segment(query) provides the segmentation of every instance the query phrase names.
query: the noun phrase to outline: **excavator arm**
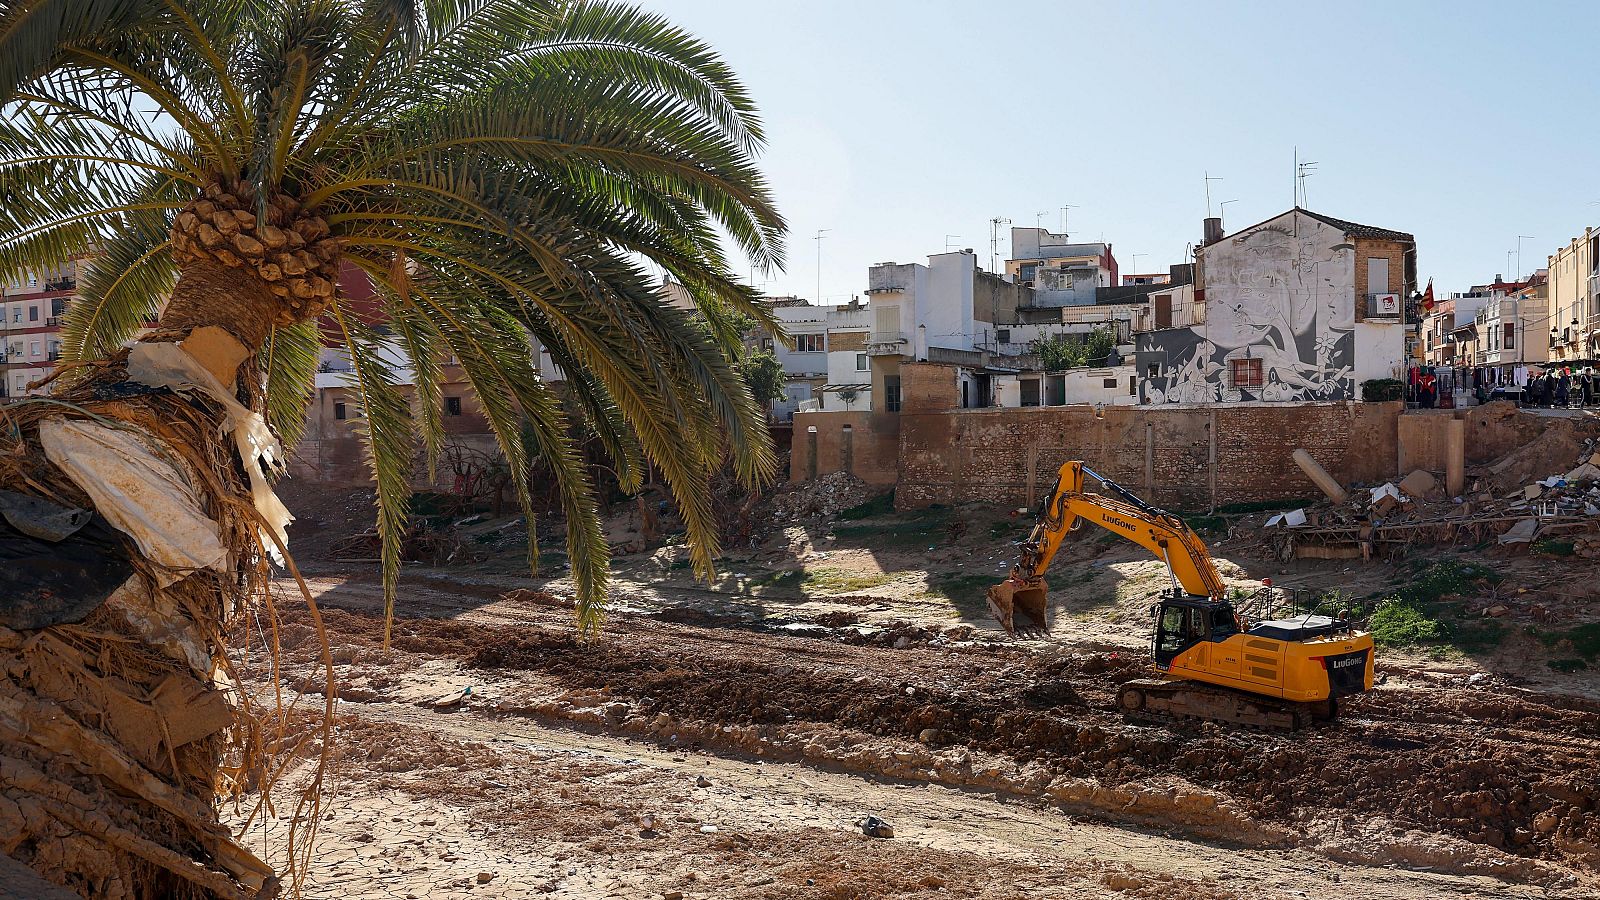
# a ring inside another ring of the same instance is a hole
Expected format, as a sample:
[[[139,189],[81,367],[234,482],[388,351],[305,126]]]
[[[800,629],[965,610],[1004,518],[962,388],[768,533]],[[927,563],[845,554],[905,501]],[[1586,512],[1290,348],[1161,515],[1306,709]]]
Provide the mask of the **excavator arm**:
[[[1021,548],[1020,559],[1004,582],[988,590],[987,600],[992,613],[1010,635],[1020,627],[1026,630],[1048,630],[1046,607],[1047,586],[1044,577],[1065,535],[1089,521],[1144,547],[1166,563],[1176,584],[1190,595],[1218,600],[1224,597],[1224,585],[1201,539],[1177,516],[1144,503],[1132,493],[1075,460],[1062,465],[1056,483],[1041,510],[1040,519]],[[1115,497],[1084,491],[1085,476],[1095,479]]]

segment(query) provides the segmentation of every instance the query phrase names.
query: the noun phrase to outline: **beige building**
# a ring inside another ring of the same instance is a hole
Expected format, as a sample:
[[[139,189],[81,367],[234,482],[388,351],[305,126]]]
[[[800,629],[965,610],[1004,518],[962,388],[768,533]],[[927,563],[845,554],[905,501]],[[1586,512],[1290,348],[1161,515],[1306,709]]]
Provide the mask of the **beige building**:
[[[1600,345],[1600,296],[1596,293],[1600,278],[1600,229],[1588,226],[1582,235],[1575,237],[1548,259],[1550,317],[1546,332],[1552,335],[1550,357],[1553,363],[1595,358]]]

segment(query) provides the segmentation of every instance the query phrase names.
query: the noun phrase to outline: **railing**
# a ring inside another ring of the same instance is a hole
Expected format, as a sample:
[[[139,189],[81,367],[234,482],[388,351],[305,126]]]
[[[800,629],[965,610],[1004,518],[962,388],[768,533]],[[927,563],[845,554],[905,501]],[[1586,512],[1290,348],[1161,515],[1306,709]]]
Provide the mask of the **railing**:
[[[47,356],[47,360],[52,362],[59,361],[62,357],[62,352],[58,350],[49,352]]]
[[[903,332],[878,332],[869,334],[866,341],[865,352],[869,355],[894,355],[902,353],[902,346],[908,343],[907,336]]]
[[[45,323],[46,327],[59,327],[62,323],[62,318],[58,316],[50,316],[45,319]]]

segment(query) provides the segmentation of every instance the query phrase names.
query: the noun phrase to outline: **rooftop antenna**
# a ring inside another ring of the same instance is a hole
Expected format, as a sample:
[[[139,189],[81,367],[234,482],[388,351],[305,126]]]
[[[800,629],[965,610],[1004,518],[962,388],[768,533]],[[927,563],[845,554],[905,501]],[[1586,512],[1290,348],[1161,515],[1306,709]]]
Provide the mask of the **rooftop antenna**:
[[[962,236],[955,234],[945,234],[945,252],[950,252],[953,243],[953,239],[958,240]]]
[[[822,242],[825,238],[824,236],[826,232],[831,231],[828,227],[822,229],[818,229],[814,237],[817,246],[816,295],[815,301],[818,305],[822,305],[821,288],[821,283],[822,275],[821,271],[822,261]]]
[[[1138,275],[1137,259],[1141,256],[1148,255],[1150,254],[1140,252],[1142,253],[1130,253],[1129,256],[1132,260],[1129,275]]]
[[[1515,280],[1519,282],[1523,280],[1521,266],[1521,249],[1522,241],[1526,239],[1530,240],[1535,239],[1534,236],[1519,235],[1517,237],[1517,253],[1516,257],[1517,263],[1517,272]]]
[[[1042,230],[1042,217],[1048,214],[1049,210],[1041,211],[1036,213],[1036,230]]]
[[[1209,175],[1208,170],[1204,174],[1205,190],[1207,205],[1207,218],[1211,217],[1211,199],[1209,190],[1211,181],[1220,181],[1225,179],[1219,176],[1214,177]]]
[[[1219,211],[1219,217],[1225,221],[1225,208],[1228,203],[1237,202],[1237,198],[1228,200],[1220,201],[1218,205]]]
[[[1297,161],[1297,182],[1299,198],[1295,206],[1306,206],[1308,202],[1305,186],[1305,180],[1315,173],[1315,168],[1319,163],[1312,161],[1301,162]]]
[[[997,271],[998,261],[998,243],[1000,226],[1004,224],[1011,224],[1011,219],[1001,216],[997,216],[990,219],[991,231],[991,272]]]
[[[1060,207],[1061,215],[1061,232],[1064,237],[1067,233],[1068,217],[1068,210],[1079,207],[1075,205],[1065,204]]]

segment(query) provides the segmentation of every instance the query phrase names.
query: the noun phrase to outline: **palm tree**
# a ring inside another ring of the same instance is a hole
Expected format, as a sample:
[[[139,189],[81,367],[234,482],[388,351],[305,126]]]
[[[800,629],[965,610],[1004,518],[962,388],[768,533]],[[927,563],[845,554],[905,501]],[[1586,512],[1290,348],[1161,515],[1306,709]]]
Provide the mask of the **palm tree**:
[[[765,139],[751,99],[731,71],[708,46],[659,17],[616,3],[506,0],[0,0],[0,281],[24,271],[50,271],[92,245],[98,253],[68,314],[63,350],[69,366],[47,414],[108,417],[155,431],[178,455],[221,474],[201,493],[242,570],[240,578],[186,577],[171,590],[202,582],[217,619],[210,646],[266,576],[243,562],[259,557],[248,482],[215,428],[227,415],[220,400],[112,390],[128,376],[127,340],[159,316],[145,342],[179,342],[291,445],[311,399],[321,327],[340,335],[352,360],[376,490],[387,610],[391,614],[416,440],[432,465],[441,447],[441,365],[458,360],[512,469],[542,461],[561,500],[581,624],[596,624],[608,566],[595,500],[561,402],[574,403],[626,489],[636,489],[648,464],[660,470],[683,511],[697,571],[709,575],[718,548],[707,480],[726,459],[751,484],[775,468],[762,413],[732,363],[740,314],[774,324],[731,273],[723,244],[730,241],[758,266],[781,265],[784,226],[754,160]],[[338,275],[355,265],[378,289],[382,320],[358,316],[338,293]],[[11,452],[43,465],[34,435],[42,405],[13,404]],[[687,287],[698,311],[672,309],[655,296],[651,266]],[[557,398],[538,372],[530,342],[543,346],[566,377],[567,398]],[[397,344],[412,363],[416,404],[408,403],[386,348]],[[193,835],[168,842],[183,854],[217,863],[215,843]],[[536,546],[526,479],[513,480],[529,520],[530,557]],[[35,492],[0,468],[0,487]],[[0,762],[14,755],[0,716]]]

